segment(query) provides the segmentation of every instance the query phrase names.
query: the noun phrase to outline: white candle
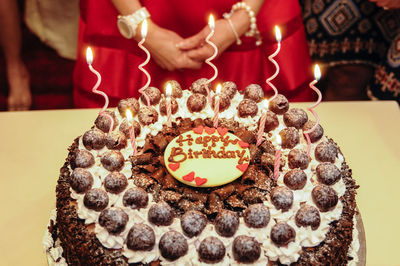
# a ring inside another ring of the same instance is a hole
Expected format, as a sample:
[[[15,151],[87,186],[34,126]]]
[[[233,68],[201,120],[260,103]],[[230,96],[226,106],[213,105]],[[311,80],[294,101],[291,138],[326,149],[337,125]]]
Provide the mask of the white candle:
[[[262,136],[264,132],[266,120],[268,108],[269,106],[269,101],[266,99],[264,99],[263,102],[263,114],[260,120],[258,133],[257,134],[257,139],[256,146],[258,146],[260,145],[262,140]]]
[[[126,111],[126,116],[128,123],[130,126],[130,131],[129,129],[131,143],[133,151],[133,156],[135,156],[137,152],[136,145],[135,132],[133,122],[133,118],[132,113],[128,108]]]
[[[219,113],[220,99],[220,95],[222,88],[221,84],[218,84],[216,88],[216,93],[214,105],[214,112],[213,125],[216,129],[218,126],[218,119]]]
[[[166,100],[167,118],[167,126],[170,127],[172,126],[171,117],[172,110],[171,109],[171,102],[172,88],[171,83],[168,82],[166,86]]]
[[[280,172],[280,164],[281,150],[281,146],[282,140],[281,142],[281,137],[278,133],[276,136],[277,145],[278,143],[277,149],[275,154],[274,169],[274,179],[277,180],[279,176]]]

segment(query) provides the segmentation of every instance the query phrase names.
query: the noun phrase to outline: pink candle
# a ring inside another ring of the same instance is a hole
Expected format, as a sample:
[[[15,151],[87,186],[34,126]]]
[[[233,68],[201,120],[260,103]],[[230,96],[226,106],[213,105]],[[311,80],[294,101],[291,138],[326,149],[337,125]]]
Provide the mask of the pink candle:
[[[147,34],[147,30],[148,26],[146,18],[145,20],[143,20],[141,27],[141,33],[142,39],[138,44],[139,47],[146,53],[147,57],[145,61],[141,64],[140,64],[138,68],[145,74],[147,78],[147,82],[139,91],[145,98],[148,106],[150,106],[150,99],[149,97],[144,91],[149,85],[151,81],[151,77],[147,71],[143,68],[146,64],[147,65],[150,60],[150,54],[148,50],[143,46],[143,44],[145,41]]]
[[[97,90],[101,82],[101,76],[99,72],[95,70],[92,66],[93,60],[93,53],[90,47],[88,47],[86,51],[86,60],[88,64],[89,70],[97,76],[97,81],[92,89],[92,92],[100,95],[104,97],[105,101],[103,108],[99,111],[99,115],[101,115],[107,117],[110,121],[110,126],[109,133],[111,133],[113,129],[114,121],[112,117],[106,113],[104,111],[108,108],[109,102],[109,100],[107,94],[102,91]]]
[[[218,84],[216,88],[216,93],[214,105],[214,112],[213,125],[216,129],[218,126],[218,119],[219,113],[220,99],[220,95],[222,88],[221,84]]]
[[[166,100],[167,118],[167,126],[170,127],[172,126],[171,117],[171,112],[172,114],[171,107],[171,101],[172,87],[170,83],[167,83],[166,88]]]
[[[218,74],[218,71],[216,67],[212,62],[211,64],[211,60],[215,59],[218,53],[218,49],[216,45],[212,42],[210,40],[213,35],[214,35],[215,29],[215,24],[213,15],[210,15],[209,20],[209,24],[208,22],[211,31],[207,37],[206,38],[206,42],[213,47],[214,51],[213,55],[204,61],[214,69],[214,76],[207,81],[208,84],[215,80]],[[209,89],[207,85],[206,84],[206,89],[208,98],[208,102],[212,103],[211,102],[211,97]]]
[[[275,73],[270,77],[266,80],[266,82],[274,91],[274,96],[269,100],[271,101],[278,95],[278,91],[277,89],[271,82],[278,74],[280,70],[280,68],[278,64],[274,59],[275,56],[279,53],[281,46],[281,34],[280,30],[278,26],[275,26],[275,30],[276,40],[278,44],[277,47],[276,51],[268,57],[269,61],[273,63],[275,65],[276,69]]]
[[[132,113],[128,108],[126,111],[126,117],[128,122],[130,126],[130,131],[129,129],[131,143],[133,151],[133,156],[135,156],[137,152],[136,145],[135,132],[133,124],[133,118]]]
[[[315,104],[308,108],[309,111],[314,115],[315,119],[315,124],[310,130],[304,131],[304,133],[306,137],[308,146],[307,149],[307,153],[309,157],[310,155],[311,145],[311,141],[309,135],[311,133],[318,127],[319,123],[319,118],[317,114],[313,109],[319,105],[322,99],[322,95],[320,91],[315,85],[319,80],[321,77],[321,73],[318,64],[316,64],[314,68],[314,78],[315,78],[309,85],[317,94],[318,95],[318,99]]]
[[[263,105],[264,110],[262,116],[260,120],[259,129],[257,135],[257,139],[256,146],[258,146],[261,144],[262,138],[264,132],[266,120],[268,107],[269,107],[269,102],[266,98],[265,100],[264,98]]]
[[[279,178],[280,170],[279,171],[280,166],[281,148],[281,138],[279,134],[275,136],[276,137],[278,145],[275,155],[274,168],[274,179],[277,180]]]

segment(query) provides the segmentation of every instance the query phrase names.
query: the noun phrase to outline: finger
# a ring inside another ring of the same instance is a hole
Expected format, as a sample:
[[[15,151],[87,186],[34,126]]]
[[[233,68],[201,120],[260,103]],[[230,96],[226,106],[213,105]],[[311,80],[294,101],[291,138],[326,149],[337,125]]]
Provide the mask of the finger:
[[[195,35],[190,37],[183,40],[179,43],[177,45],[178,48],[182,50],[188,50],[196,48],[201,46],[205,39],[209,30],[208,31],[208,26],[201,31]]]
[[[202,47],[194,50],[191,50],[187,52],[187,56],[193,60],[199,61],[203,61],[212,56],[212,52],[210,48],[211,47],[205,46]]]
[[[200,61],[193,60],[188,57],[186,57],[186,63],[184,67],[186,68],[193,69],[200,69],[202,66],[202,62]]]

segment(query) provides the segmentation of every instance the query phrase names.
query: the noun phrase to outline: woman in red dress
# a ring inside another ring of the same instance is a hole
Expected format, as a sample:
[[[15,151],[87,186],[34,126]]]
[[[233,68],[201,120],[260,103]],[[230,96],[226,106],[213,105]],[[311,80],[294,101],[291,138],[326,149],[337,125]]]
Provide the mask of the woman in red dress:
[[[81,12],[77,62],[74,73],[74,100],[77,108],[102,106],[104,100],[91,92],[92,88],[96,81],[96,76],[89,71],[85,55],[86,47],[91,46],[94,52],[93,67],[102,74],[102,82],[99,89],[105,92],[110,98],[110,106],[115,106],[121,98],[139,97],[139,90],[146,82],[146,76],[137,68],[147,57],[137,44],[141,37],[139,32],[134,39],[127,39],[122,36],[117,27],[117,15],[130,15],[143,6],[147,8],[151,16],[148,20],[149,28],[145,44],[152,56],[150,63],[145,67],[151,75],[151,86],[157,87],[163,91],[165,82],[173,79],[178,81],[184,89],[188,89],[192,82],[200,78],[211,78],[215,72],[203,61],[212,55],[213,51],[209,45],[202,45],[209,31],[207,23],[209,14],[213,13],[216,18],[215,34],[211,40],[219,47],[218,58],[213,61],[218,69],[218,76],[214,83],[233,80],[241,91],[249,84],[256,83],[263,87],[267,97],[273,94],[272,90],[264,81],[275,72],[275,66],[266,58],[277,49],[273,25],[279,25],[282,32],[282,49],[275,58],[280,66],[280,73],[273,82],[277,87],[279,92],[292,101],[308,101],[314,99],[314,92],[307,86],[311,78],[311,66],[298,0],[248,0],[244,1],[255,13],[262,41],[260,46],[256,46],[256,38],[243,36],[250,26],[250,17],[246,9],[238,9],[231,18],[232,26],[223,17],[223,13],[229,13],[236,0],[205,1],[183,0],[161,0],[157,1],[143,0],[81,0],[80,7]],[[235,30],[242,41],[241,45],[236,44]]]

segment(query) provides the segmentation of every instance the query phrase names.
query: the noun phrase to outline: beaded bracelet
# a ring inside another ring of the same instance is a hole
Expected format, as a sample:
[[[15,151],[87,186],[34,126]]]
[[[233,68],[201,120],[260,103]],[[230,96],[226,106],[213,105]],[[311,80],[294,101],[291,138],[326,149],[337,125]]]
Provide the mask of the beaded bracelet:
[[[236,44],[241,46],[242,42],[232,22],[230,18],[230,15],[228,13],[224,13],[223,15],[224,19],[226,19],[228,22],[234,34],[236,39]]]
[[[240,9],[244,9],[247,13],[250,19],[250,29],[244,35],[250,37],[254,37],[258,40],[256,40],[256,45],[258,46],[262,44],[262,41],[260,33],[257,27],[255,14],[254,12],[248,4],[244,2],[238,2],[232,6],[230,13],[227,13],[223,14],[224,18],[230,18],[234,13],[235,12]],[[237,33],[232,24],[231,26],[234,31],[235,35],[237,34]]]

